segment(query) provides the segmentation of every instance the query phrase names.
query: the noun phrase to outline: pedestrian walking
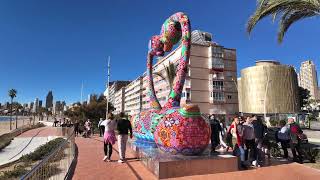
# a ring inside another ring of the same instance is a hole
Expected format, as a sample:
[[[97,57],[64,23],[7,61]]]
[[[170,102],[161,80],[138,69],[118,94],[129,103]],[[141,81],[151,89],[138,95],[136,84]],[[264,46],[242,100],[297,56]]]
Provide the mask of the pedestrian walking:
[[[108,115],[108,119],[104,121],[103,121],[99,124],[102,124],[104,132],[104,151],[105,157],[104,155],[103,161],[111,162],[112,149],[112,145],[115,144],[116,140],[115,131],[117,124],[117,123],[114,119],[114,117],[112,113],[109,113]]]
[[[134,137],[133,136],[132,132],[132,128],[131,124],[129,120],[125,119],[124,115],[125,114],[121,112],[120,115],[120,119],[118,120],[117,121],[118,141],[119,154],[120,158],[118,161],[119,163],[123,163],[125,161],[126,145],[128,138],[128,134],[130,130],[130,138]]]
[[[89,118],[85,123],[84,127],[85,125],[85,137],[90,137],[91,129],[91,122]]]
[[[75,136],[77,137],[79,133],[79,122],[77,119],[74,124],[74,128]]]
[[[245,169],[246,169],[245,162],[245,156],[243,140],[242,135],[243,137],[243,127],[241,123],[242,120],[241,119],[240,121],[241,117],[235,117],[233,122],[230,127],[230,132],[232,135],[232,136],[236,138],[236,142],[237,142],[234,149],[233,154],[239,157],[240,157],[240,166]]]
[[[210,118],[211,134],[211,150],[212,152],[216,152],[216,148],[220,143],[220,139],[219,134],[221,133],[222,129],[220,125],[220,122],[216,119],[214,115],[212,114]]]
[[[278,130],[277,137],[277,138],[281,144],[281,146],[284,152],[284,158],[288,159],[288,152],[287,148],[289,148],[290,142],[290,129],[288,125],[286,125],[286,121],[285,120],[281,120],[280,122],[280,126],[281,128],[279,132]]]
[[[255,137],[254,128],[252,122],[252,120],[249,116],[248,118],[247,116],[246,121],[243,125],[243,137],[245,148],[245,160],[250,162],[251,165],[252,161],[256,160],[255,156],[256,152],[255,143]]]
[[[298,124],[296,123],[295,122],[293,118],[289,118],[288,121],[289,126],[290,130],[290,146],[293,156],[293,160],[296,162],[301,163],[303,162],[301,148],[301,141],[300,137],[303,133],[303,132]],[[298,152],[298,156],[297,154]]]
[[[103,119],[104,118],[100,118],[100,120],[98,124],[99,132],[101,138],[104,134],[105,130],[105,125],[102,125]]]
[[[261,118],[254,115],[252,115],[252,123],[254,128],[255,138],[255,145],[256,151],[255,156],[254,154],[256,160],[251,163],[255,166],[261,166],[263,163],[264,165],[264,155],[265,157],[263,150],[263,140],[267,131],[267,128],[265,124],[264,125]]]

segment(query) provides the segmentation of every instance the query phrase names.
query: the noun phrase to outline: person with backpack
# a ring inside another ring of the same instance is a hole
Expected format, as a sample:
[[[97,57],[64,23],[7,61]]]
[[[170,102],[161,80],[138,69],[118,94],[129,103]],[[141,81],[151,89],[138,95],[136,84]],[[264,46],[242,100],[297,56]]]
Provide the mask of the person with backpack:
[[[289,126],[290,130],[289,132],[290,136],[290,146],[293,156],[293,160],[296,162],[302,163],[303,162],[301,148],[301,142],[300,137],[303,133],[303,132],[298,124],[296,123],[295,122],[293,118],[289,118],[288,121]],[[298,156],[297,154],[298,152]]]
[[[210,121],[211,131],[211,150],[212,152],[216,152],[216,148],[220,143],[220,139],[219,134],[221,133],[222,129],[219,122],[214,116],[215,115],[211,115]]]
[[[119,163],[123,163],[125,160],[126,146],[128,138],[129,131],[131,140],[133,137],[132,128],[131,124],[129,120],[125,119],[124,113],[122,111],[120,114],[120,118],[121,119],[117,120],[118,142],[119,154],[120,158],[118,161]]]
[[[284,152],[284,158],[288,159],[288,152],[287,148],[289,147],[290,141],[290,137],[289,133],[290,131],[289,126],[286,125],[286,121],[285,120],[281,120],[280,123],[280,128],[282,128],[278,131],[277,136],[278,141],[281,143],[281,146]]]

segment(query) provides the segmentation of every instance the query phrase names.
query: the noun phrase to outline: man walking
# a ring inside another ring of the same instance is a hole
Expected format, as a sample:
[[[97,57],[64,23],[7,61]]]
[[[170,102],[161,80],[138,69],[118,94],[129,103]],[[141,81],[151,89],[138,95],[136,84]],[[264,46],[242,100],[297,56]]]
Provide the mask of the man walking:
[[[248,161],[249,159],[250,165],[252,161],[256,160],[255,153],[256,155],[255,140],[255,135],[254,128],[252,123],[252,119],[249,117],[247,117],[246,121],[243,125],[244,129],[243,133],[243,137],[245,148],[245,160]],[[250,157],[249,155],[250,152]]]
[[[220,144],[220,140],[219,135],[221,133],[222,129],[219,122],[214,116],[215,115],[211,115],[210,121],[211,131],[211,151],[215,153],[216,151],[216,147]]]
[[[301,136],[303,132],[298,124],[296,123],[295,122],[293,118],[289,118],[288,121],[289,126],[290,130],[290,145],[293,156],[294,161],[297,162],[301,163],[303,162],[301,149],[300,144],[301,144],[300,140],[300,136]],[[298,157],[297,155],[296,153],[298,153]]]
[[[124,114],[122,111],[120,114],[120,118],[121,119],[117,120],[118,142],[118,146],[120,159],[118,161],[119,163],[123,163],[125,159],[126,145],[128,138],[128,134],[130,130],[130,138],[134,137],[133,136],[132,132],[132,128],[131,124],[129,120],[125,119]]]
[[[100,136],[101,138],[104,134],[105,128],[105,125],[101,122],[103,122],[103,118],[100,118],[100,120],[98,124],[98,125]]]
[[[254,128],[255,138],[255,156],[256,160],[251,163],[255,166],[261,166],[262,162],[263,160],[264,162],[264,154],[262,150],[263,145],[263,141],[265,134],[267,130],[267,129],[266,125],[264,125],[261,118],[254,115],[252,115],[252,123]]]

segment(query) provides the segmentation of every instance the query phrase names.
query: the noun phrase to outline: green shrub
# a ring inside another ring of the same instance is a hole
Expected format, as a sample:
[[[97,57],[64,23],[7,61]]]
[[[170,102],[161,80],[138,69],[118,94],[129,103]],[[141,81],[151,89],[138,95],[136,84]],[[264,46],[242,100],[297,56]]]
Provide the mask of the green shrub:
[[[275,127],[276,125],[277,127],[278,121],[274,119],[270,119],[269,121],[270,121],[271,126]]]
[[[65,141],[65,139],[61,138],[57,138],[53,140],[52,140],[45,144],[40,146],[33,152],[28,154],[21,157],[21,160],[25,162],[32,161],[37,161],[42,159],[48,155],[58,147],[61,143]]]
[[[22,165],[17,165],[19,166],[15,166],[13,170],[9,171],[4,171],[2,175],[0,176],[0,180],[16,179],[17,178],[27,173],[28,171],[25,169],[26,167]]]

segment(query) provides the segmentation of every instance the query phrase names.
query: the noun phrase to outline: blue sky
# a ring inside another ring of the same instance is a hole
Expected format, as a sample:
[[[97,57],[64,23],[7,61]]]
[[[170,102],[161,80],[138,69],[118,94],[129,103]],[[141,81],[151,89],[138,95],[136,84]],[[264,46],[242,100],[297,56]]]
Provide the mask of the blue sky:
[[[17,101],[26,102],[32,101],[37,97],[44,100],[48,90],[53,90],[54,100],[65,100],[69,103],[80,100],[81,81],[84,83],[84,93],[85,97],[90,93],[100,93],[104,91],[106,78],[106,62],[107,56],[111,56],[112,73],[111,80],[132,80],[144,72],[148,40],[153,35],[159,33],[161,26],[165,19],[175,12],[182,11],[188,14],[191,20],[192,30],[199,29],[212,33],[216,42],[229,48],[237,48],[238,70],[253,65],[256,59],[276,59],[285,64],[289,64],[299,67],[302,60],[313,59],[319,70],[320,64],[318,63],[320,51],[319,39],[320,20],[315,18],[301,21],[290,28],[282,44],[278,44],[276,39],[277,23],[273,24],[269,18],[259,23],[250,38],[245,31],[245,25],[248,18],[255,8],[256,0],[230,0],[216,1],[212,0],[182,1],[163,0],[153,1],[141,0],[137,1],[123,0],[116,1],[96,0],[92,1],[76,0],[0,0],[0,102],[9,101],[7,93],[9,89],[14,88],[18,90]]]

